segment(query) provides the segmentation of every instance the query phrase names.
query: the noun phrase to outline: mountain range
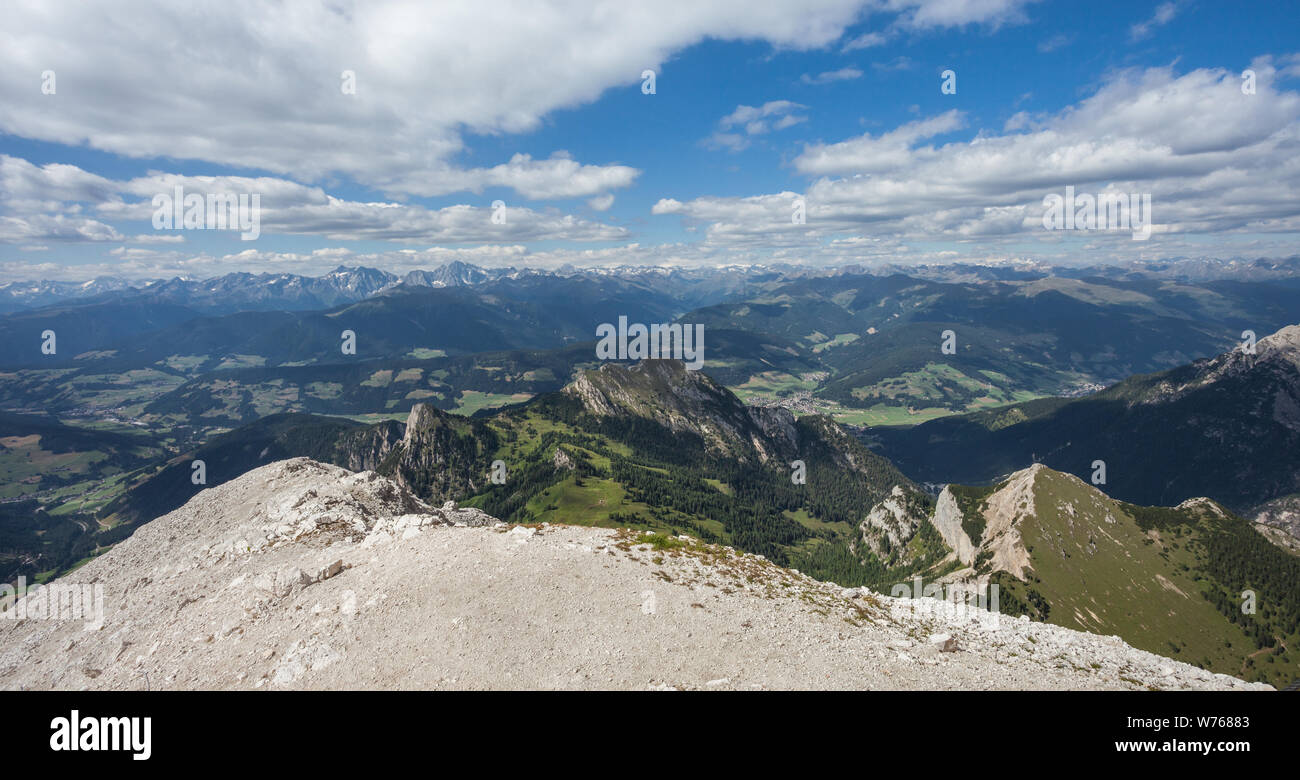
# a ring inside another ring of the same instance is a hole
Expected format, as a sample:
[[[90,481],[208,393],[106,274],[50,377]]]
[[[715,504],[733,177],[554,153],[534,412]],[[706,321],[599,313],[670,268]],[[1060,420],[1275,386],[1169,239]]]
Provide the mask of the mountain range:
[[[935,498],[833,420],[817,416],[796,417],[785,409],[747,406],[718,382],[675,361],[646,361],[585,371],[562,390],[481,418],[465,419],[420,403],[404,423],[359,424],[306,415],[278,415],[234,431],[152,473],[139,473],[133,486],[100,517],[109,525],[134,524],[177,508],[204,488],[188,483],[191,461],[203,460],[213,486],[285,457],[307,456],[357,470],[374,470],[431,504],[454,500],[509,522],[623,527],[726,544],[844,586],[886,589],[920,576],[927,583],[998,584],[1002,612],[1107,635],[1214,670],[1277,683],[1296,671],[1289,649],[1300,636],[1300,559],[1260,535],[1249,522],[1211,498],[1195,497],[1164,507],[1118,501],[1075,476],[1035,464],[989,486],[948,484]],[[1260,605],[1254,614],[1239,611],[1246,593]],[[1267,357],[1285,338],[1261,341]],[[491,479],[498,464],[504,472],[501,483]]]
[[[1296,447],[1300,426],[1300,300],[1284,283],[1015,273],[989,279],[837,271],[833,274],[750,268],[692,272],[645,269],[519,273],[452,266],[399,278],[366,269],[342,269],[310,285],[271,275],[112,292],[0,316],[1,576],[47,579],[79,569],[158,519],[271,464],[299,458],[385,479],[429,507],[449,502],[520,527],[581,524],[726,547],[846,588],[998,587],[1001,613],[1106,636],[1213,671],[1280,685],[1296,677],[1300,573]],[[644,323],[694,323],[705,328],[705,361],[698,372],[677,360],[607,361],[595,356],[595,326],[622,318]],[[59,335],[56,355],[42,354],[39,335],[48,328]]]
[[[1262,503],[1300,491],[1300,326],[1292,325],[1259,340],[1248,354],[1243,347],[1164,372],[1132,377],[1096,393],[1077,399],[1044,399],[928,422],[909,429],[878,429],[869,435],[887,456],[916,479],[988,482],[1035,461],[1091,480],[1098,460],[1104,462],[1104,486],[1114,496],[1135,502],[1173,504],[1207,493],[1238,512],[1247,512]]]
[[[719,285],[739,294],[755,284],[799,276],[810,277],[870,273],[877,275],[900,274],[937,281],[958,282],[1024,280],[1047,277],[1078,278],[1094,277],[1130,281],[1146,279],[1193,283],[1223,280],[1276,282],[1294,288],[1300,285],[1300,256],[1281,258],[1175,258],[1159,261],[1136,260],[1099,265],[1074,266],[1027,260],[981,263],[957,262],[931,265],[859,264],[823,268],[779,263],[769,265],[665,268],[658,266],[619,265],[584,267],[565,265],[551,271],[509,267],[482,267],[456,260],[431,269],[418,269],[399,274],[363,266],[340,266],[318,277],[289,273],[262,273],[234,272],[218,277],[133,280],[118,276],[101,276],[87,281],[25,280],[0,283],[0,315],[82,299],[110,297],[139,300],[156,296],[218,313],[254,308],[311,309],[359,300],[396,285],[441,287],[473,285],[501,278],[526,275],[589,276],[672,279],[679,288],[674,291],[689,308],[703,305]]]

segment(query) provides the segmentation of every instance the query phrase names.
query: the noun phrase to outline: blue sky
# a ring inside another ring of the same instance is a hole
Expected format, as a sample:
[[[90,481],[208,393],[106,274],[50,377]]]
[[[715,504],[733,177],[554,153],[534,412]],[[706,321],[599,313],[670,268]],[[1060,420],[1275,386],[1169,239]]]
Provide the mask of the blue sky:
[[[232,270],[318,272],[343,262],[401,269],[460,259],[487,265],[804,262],[818,264],[1035,260],[1086,263],[1145,257],[1291,255],[1300,223],[1300,170],[1294,160],[1300,133],[1300,6],[1292,3],[1123,2],[1025,2],[1021,0],[835,0],[762,6],[704,1],[679,4],[587,3],[550,9],[535,3],[463,4],[358,3],[346,16],[310,3],[275,11],[254,3],[198,4],[201,23],[180,10],[145,2],[121,4],[112,12],[56,2],[16,3],[0,48],[0,279],[207,275]],[[1068,235],[1042,229],[1043,197],[1069,186],[1088,192],[1149,193],[1157,230],[1147,242],[1105,229]],[[230,231],[153,229],[151,198],[177,184],[193,192],[260,193],[262,234],[251,242]],[[793,198],[805,199],[807,223],[790,224]],[[337,88],[343,69],[356,73],[356,95]],[[655,95],[642,94],[640,72],[656,71]],[[942,94],[940,73],[956,73],[956,94]],[[506,225],[491,223],[491,203],[506,203]],[[1253,95],[1239,89],[1246,68],[1259,79]],[[41,90],[52,70],[53,95]]]

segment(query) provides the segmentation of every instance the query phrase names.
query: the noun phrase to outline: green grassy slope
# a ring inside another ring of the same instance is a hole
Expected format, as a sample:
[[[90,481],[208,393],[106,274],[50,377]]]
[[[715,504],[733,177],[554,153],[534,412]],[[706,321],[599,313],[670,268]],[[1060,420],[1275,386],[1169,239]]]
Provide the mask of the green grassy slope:
[[[1014,529],[1027,556],[1028,568],[1018,573],[1001,566],[997,556],[988,554],[996,545],[989,534],[1002,527],[994,517],[1010,490],[1006,483],[997,490],[981,489],[979,498],[963,505],[964,513],[982,514],[985,524],[971,523],[983,543],[976,561],[977,570],[1000,585],[1002,610],[1093,633],[1119,636],[1132,645],[1218,672],[1279,684],[1300,676],[1300,654],[1290,650],[1300,638],[1299,562],[1271,545],[1244,521],[1211,502],[1192,502],[1177,508],[1141,507],[1116,501],[1075,477],[1043,468],[1032,479],[1032,506],[1021,505]],[[1242,611],[1245,591],[1255,593],[1256,613]]]

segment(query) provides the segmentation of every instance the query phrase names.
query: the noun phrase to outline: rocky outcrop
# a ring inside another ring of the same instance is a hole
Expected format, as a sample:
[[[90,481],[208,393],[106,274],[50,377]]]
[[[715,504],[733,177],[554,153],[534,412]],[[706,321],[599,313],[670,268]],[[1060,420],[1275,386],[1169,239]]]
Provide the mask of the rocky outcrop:
[[[792,457],[798,445],[794,415],[785,409],[748,407],[729,391],[701,372],[688,370],[680,360],[644,360],[633,366],[605,362],[598,370],[582,372],[562,392],[581,401],[587,412],[600,417],[638,417],[654,421],[674,432],[690,434],[700,438],[708,449],[743,461],[776,462]]]
[[[1257,530],[1271,541],[1286,550],[1300,554],[1300,494],[1287,496],[1270,501],[1258,507],[1248,515]]]
[[[404,439],[404,428],[393,420],[344,434],[341,438],[338,448],[340,453],[339,464],[351,471],[374,471]]]
[[[426,403],[417,403],[410,410],[402,439],[376,470],[388,476],[423,499],[436,502],[464,497],[477,491],[488,480],[490,465],[486,454],[492,447],[494,439],[490,431],[479,422],[453,416]]]
[[[937,499],[934,513],[930,521],[960,562],[966,566],[973,565],[976,551],[976,546],[962,526],[963,516],[962,510],[956,500],[950,486],[946,486]]]
[[[1036,517],[1036,479],[1047,469],[1039,463],[1014,474],[996,491],[986,499],[987,508],[983,513],[986,525],[982,537],[981,545],[991,553],[991,566],[994,571],[1006,571],[1018,579],[1024,579],[1026,570],[1030,565],[1029,554],[1024,544],[1019,526],[1022,521]]]
[[[927,516],[920,510],[929,506],[920,496],[919,492],[896,484],[886,498],[873,506],[859,526],[862,542],[877,556],[883,559],[888,557],[890,551],[900,549],[910,541]]]

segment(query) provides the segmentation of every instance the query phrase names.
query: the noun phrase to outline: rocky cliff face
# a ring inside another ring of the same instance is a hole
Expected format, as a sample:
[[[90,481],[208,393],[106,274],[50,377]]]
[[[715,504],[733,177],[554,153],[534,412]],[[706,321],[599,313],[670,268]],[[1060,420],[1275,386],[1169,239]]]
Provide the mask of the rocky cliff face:
[[[342,436],[338,445],[340,465],[352,471],[371,471],[377,469],[399,443],[404,442],[404,430],[398,423],[390,421],[347,433]]]
[[[1284,549],[1300,555],[1300,493],[1272,500],[1255,509],[1250,515],[1257,530],[1271,541]]]
[[[1257,373],[1261,368],[1294,376],[1300,369],[1300,325],[1290,325],[1260,339],[1255,346],[1254,354],[1247,353],[1240,347],[1216,357],[1194,364],[1199,370],[1183,385],[1176,385],[1172,388],[1177,392],[1201,387],[1221,381],[1225,378]]]
[[[859,526],[862,541],[875,555],[883,560],[889,560],[891,551],[904,547],[917,532],[921,524],[926,521],[926,514],[930,506],[921,493],[915,489],[895,484],[885,498],[871,508]]]
[[[141,528],[134,536],[56,583],[102,586],[104,610],[99,627],[87,631],[83,620],[0,619],[0,689],[500,688],[718,688],[1077,689],[1258,687],[1128,647],[1118,639],[972,611],[930,599],[907,600],[821,583],[753,556],[679,537],[656,549],[634,531],[572,527],[507,527],[476,510],[426,504],[393,480],[297,458],[268,465],[200,493],[179,509]]]
[[[976,548],[975,543],[963,528],[963,513],[956,500],[951,486],[945,486],[936,502],[935,511],[931,521],[946,544],[961,564],[968,567],[974,563]]]
[[[787,410],[748,407],[729,391],[701,372],[688,371],[679,360],[644,360],[632,367],[607,362],[598,370],[583,372],[563,390],[564,394],[579,399],[590,414],[603,417],[628,416],[653,420],[675,432],[688,433],[699,437],[710,450],[739,459],[767,463],[791,457],[797,448],[794,415]]]
[[[488,481],[490,465],[486,456],[492,447],[493,438],[489,430],[477,422],[450,415],[422,402],[413,406],[407,420],[402,439],[393,446],[391,451],[375,468],[421,498],[432,501],[459,499],[480,489]]]

